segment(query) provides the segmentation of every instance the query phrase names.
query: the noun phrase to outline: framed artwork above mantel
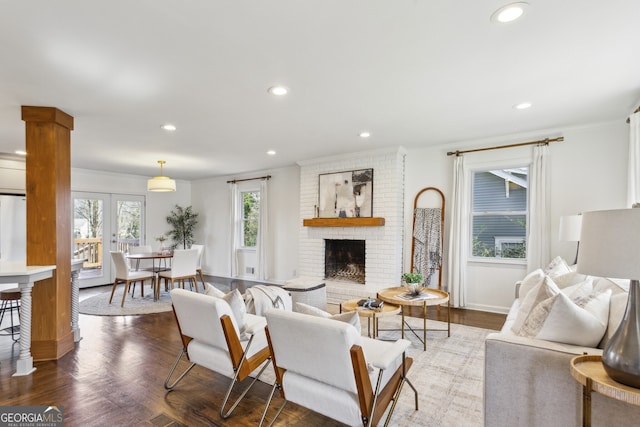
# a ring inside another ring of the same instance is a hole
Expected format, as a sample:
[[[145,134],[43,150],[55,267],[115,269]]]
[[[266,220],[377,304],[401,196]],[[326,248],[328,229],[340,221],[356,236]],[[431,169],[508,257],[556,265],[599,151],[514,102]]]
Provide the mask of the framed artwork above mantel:
[[[352,218],[373,217],[373,211],[372,207],[373,197],[373,168],[365,169],[323,174],[319,174],[319,200],[316,209],[316,216],[319,218]]]

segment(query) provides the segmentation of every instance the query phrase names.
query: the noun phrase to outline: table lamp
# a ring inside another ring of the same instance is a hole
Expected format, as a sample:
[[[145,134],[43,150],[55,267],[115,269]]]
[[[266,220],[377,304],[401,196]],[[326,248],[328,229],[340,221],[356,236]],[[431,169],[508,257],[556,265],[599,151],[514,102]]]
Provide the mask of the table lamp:
[[[628,209],[586,212],[582,216],[582,224],[580,240],[580,252],[578,256],[577,271],[581,273],[596,276],[623,279],[630,279],[628,299],[624,315],[619,326],[604,348],[602,360],[606,372],[614,381],[640,389],[640,292],[638,288],[640,284],[640,208]]]
[[[573,264],[577,263],[580,241],[580,236],[582,220],[582,216],[578,214],[578,215],[563,216],[560,218],[559,237],[559,241],[577,242],[576,256]]]

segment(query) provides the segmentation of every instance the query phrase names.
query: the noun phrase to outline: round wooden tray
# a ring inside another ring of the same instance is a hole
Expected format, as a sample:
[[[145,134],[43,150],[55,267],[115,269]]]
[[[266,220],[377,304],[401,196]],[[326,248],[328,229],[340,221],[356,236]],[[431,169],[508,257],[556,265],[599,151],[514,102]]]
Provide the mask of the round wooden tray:
[[[592,382],[592,390],[603,395],[634,405],[640,406],[640,389],[628,386],[617,382],[610,378],[606,372],[602,363],[601,355],[583,355],[575,357],[571,360],[571,373],[574,378],[584,386],[587,382],[588,377]]]

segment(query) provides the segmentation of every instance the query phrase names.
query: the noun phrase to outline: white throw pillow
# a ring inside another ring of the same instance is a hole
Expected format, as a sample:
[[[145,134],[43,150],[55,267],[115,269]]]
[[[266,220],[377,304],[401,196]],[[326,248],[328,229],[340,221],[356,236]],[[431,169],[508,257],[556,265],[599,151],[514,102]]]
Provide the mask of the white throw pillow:
[[[611,290],[601,292],[593,292],[587,295],[578,295],[574,301],[563,292],[557,294],[538,304],[527,317],[518,335],[544,340],[589,347],[596,347],[601,340],[607,328]]]
[[[216,288],[212,285],[208,283],[205,283],[205,287],[204,292],[205,295],[213,296],[218,298],[222,298],[226,295],[225,294],[224,292]]]
[[[588,277],[587,279],[579,283],[574,284],[560,289],[563,293],[573,300],[582,297],[587,296],[593,292],[594,292],[594,282],[592,277]],[[554,283],[558,284],[557,283],[554,278]],[[597,291],[600,292],[600,290]]]
[[[246,306],[243,298],[239,291],[236,289],[226,294],[221,298],[228,303],[234,316],[237,326],[242,333],[245,324]]]
[[[545,277],[545,272],[541,269],[536,269],[528,274],[525,278],[521,281],[519,289],[518,296],[521,300],[530,292],[530,290],[537,286],[543,281]]]
[[[560,290],[549,276],[545,276],[543,280],[531,289],[522,300],[522,302],[515,320],[511,328],[513,333],[519,335],[522,328],[527,318],[536,306],[543,301],[561,292]]]
[[[551,276],[558,287],[562,289],[563,288],[577,284],[583,282],[592,277],[582,274],[573,271],[555,276]]]
[[[313,306],[304,303],[296,302],[296,311],[301,313],[315,316],[328,318],[331,317],[331,313],[329,313],[323,310]]]
[[[296,311],[301,313],[318,317],[329,318],[335,320],[341,321],[352,325],[356,328],[359,333],[361,332],[361,326],[359,317],[357,311],[343,313],[332,315],[332,314],[313,306],[304,303],[296,302]]]

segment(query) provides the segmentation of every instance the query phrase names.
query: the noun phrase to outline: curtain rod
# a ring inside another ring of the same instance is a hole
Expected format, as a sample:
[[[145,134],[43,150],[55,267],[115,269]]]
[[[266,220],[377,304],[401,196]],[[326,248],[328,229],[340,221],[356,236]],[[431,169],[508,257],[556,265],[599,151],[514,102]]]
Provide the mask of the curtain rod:
[[[272,177],[269,175],[266,176],[258,177],[255,178],[241,179],[227,181],[227,183],[235,183],[247,181],[256,180],[268,180]]]
[[[540,145],[542,144],[547,145],[552,142],[560,142],[564,141],[564,137],[558,137],[556,138],[547,138],[542,140],[519,143],[500,146],[496,146],[476,149],[464,150],[459,150],[447,152],[447,156],[454,155],[458,156],[467,153],[492,150],[499,149],[516,147],[530,145]]]
[[[640,112],[640,107],[639,107],[631,114],[634,114]],[[629,116],[626,120],[626,123],[629,124],[630,122],[630,118]]]

